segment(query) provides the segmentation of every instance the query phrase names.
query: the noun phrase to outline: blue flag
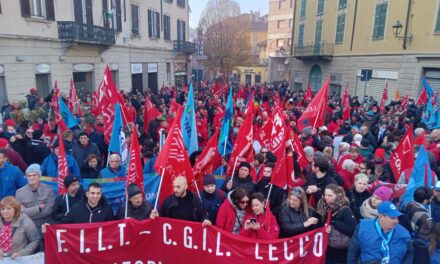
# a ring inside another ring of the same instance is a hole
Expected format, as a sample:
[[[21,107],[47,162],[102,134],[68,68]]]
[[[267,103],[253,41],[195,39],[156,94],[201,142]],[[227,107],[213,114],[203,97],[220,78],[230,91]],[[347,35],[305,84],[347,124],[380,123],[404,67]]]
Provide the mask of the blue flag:
[[[410,176],[406,191],[403,197],[402,205],[405,206],[409,202],[414,200],[413,196],[416,189],[419,187],[427,186],[425,187],[431,188],[432,182],[432,173],[429,162],[428,156],[428,152],[425,150],[423,144],[418,153],[417,158],[415,162],[415,165]]]
[[[431,87],[430,85],[424,76],[422,76],[422,83],[425,88],[429,98],[433,97],[434,96],[434,92]]]
[[[123,130],[123,124],[121,112],[119,103],[118,103],[114,105],[115,111],[114,118],[111,137],[108,149],[109,154],[110,152],[120,154],[121,158],[121,165],[124,166],[127,164],[128,160],[128,150],[127,145],[125,141],[125,134]]]
[[[232,143],[229,138],[229,131],[231,127],[231,124],[233,116],[233,104],[232,91],[232,87],[230,87],[228,99],[223,119],[220,133],[219,137],[218,146],[219,153],[222,157],[223,156],[232,152],[233,147]]]
[[[429,129],[433,129],[437,127],[438,120],[437,119],[437,115],[432,105],[431,99],[429,96],[427,104],[426,109],[423,115],[422,121]]]
[[[60,114],[68,128],[72,128],[78,125],[78,121],[76,119],[69,110],[67,106],[64,102],[60,96],[59,97],[59,108]]]
[[[198,150],[198,145],[197,132],[195,112],[193,89],[193,86],[191,82],[186,104],[182,115],[181,124],[183,140],[186,147],[190,156],[193,152]]]

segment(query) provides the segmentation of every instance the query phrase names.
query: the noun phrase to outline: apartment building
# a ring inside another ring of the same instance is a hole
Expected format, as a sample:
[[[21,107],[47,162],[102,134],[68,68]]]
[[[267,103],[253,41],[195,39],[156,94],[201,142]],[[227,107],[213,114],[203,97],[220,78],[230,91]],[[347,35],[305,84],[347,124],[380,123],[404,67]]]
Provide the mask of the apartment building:
[[[423,1],[405,0],[371,0],[367,1],[355,0],[296,0],[294,26],[294,41],[295,47],[292,62],[292,71],[295,87],[304,89],[309,82],[313,90],[318,90],[327,78],[331,78],[331,92],[339,94],[341,90],[348,83],[351,94],[361,96],[365,94],[371,95],[380,100],[387,79],[390,96],[398,88],[401,95],[409,95],[412,99],[416,97],[421,88],[420,80],[422,75],[425,75],[435,90],[440,91],[440,0]]]
[[[56,79],[62,91],[68,91],[70,79],[73,79],[80,97],[84,97],[87,92],[92,92],[99,83],[102,78],[105,67],[109,65],[117,87],[124,90],[136,89],[140,91],[151,90],[156,93],[163,83],[173,85],[187,82],[187,57],[194,52],[194,44],[188,41],[188,25],[189,13],[188,0],[162,0],[158,1],[136,0],[30,0],[10,1],[0,0],[0,100],[23,100],[31,87],[36,87],[39,94],[43,96],[49,94]]]

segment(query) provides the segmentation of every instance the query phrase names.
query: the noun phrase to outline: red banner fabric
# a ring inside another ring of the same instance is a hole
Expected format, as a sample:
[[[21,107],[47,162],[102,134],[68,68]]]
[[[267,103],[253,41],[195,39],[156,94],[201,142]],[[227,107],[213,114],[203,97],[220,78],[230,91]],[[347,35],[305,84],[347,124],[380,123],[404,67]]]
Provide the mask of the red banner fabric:
[[[118,264],[139,263],[160,264],[175,263],[208,263],[212,264],[237,263],[243,264],[260,263],[291,263],[324,264],[328,236],[324,227],[290,238],[274,240],[259,240],[237,236],[212,226],[203,228],[201,223],[190,222],[165,218],[158,218],[154,220],[139,221],[132,219],[100,223],[84,224],[54,225],[48,226],[45,236],[46,264],[81,263],[111,263]]]
[[[411,125],[405,134],[400,141],[398,145],[391,156],[389,162],[396,182],[399,182],[402,172],[408,169],[412,169],[414,166],[414,149],[413,130],[413,126]]]

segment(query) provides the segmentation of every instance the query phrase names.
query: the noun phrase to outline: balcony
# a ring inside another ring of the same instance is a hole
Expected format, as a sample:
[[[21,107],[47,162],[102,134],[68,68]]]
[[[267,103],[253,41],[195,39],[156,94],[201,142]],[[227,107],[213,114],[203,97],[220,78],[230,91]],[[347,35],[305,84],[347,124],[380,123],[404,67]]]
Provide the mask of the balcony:
[[[174,42],[173,40],[173,51],[182,53],[191,54],[195,53],[196,47],[195,43],[184,41],[179,40],[175,40]]]
[[[297,46],[297,44],[294,48],[294,57],[300,60],[332,60],[333,55],[334,51],[334,45],[335,44],[331,43],[321,42],[323,43],[318,43],[310,45],[302,46]]]
[[[58,35],[59,39],[63,41],[67,41],[83,43],[87,43],[107,46],[115,44],[115,37],[114,30],[109,28],[101,27],[93,25],[76,23],[72,21],[58,21]]]

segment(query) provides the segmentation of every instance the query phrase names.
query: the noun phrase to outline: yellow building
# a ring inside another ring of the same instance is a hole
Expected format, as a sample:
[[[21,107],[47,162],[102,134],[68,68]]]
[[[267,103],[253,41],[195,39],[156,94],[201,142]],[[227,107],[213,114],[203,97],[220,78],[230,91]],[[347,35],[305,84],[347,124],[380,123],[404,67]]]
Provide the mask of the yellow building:
[[[305,89],[306,83],[311,83],[313,91],[319,89],[325,79],[331,78],[331,88],[333,92],[340,93],[341,88],[348,82],[351,94],[361,96],[365,94],[371,95],[380,100],[386,79],[389,83],[389,94],[391,99],[397,87],[401,95],[416,97],[420,88],[420,79],[422,75],[426,76],[434,90],[440,90],[440,0],[421,1],[407,0],[308,0],[296,0],[294,6],[295,11],[294,26],[294,53],[291,61],[292,75],[295,87]]]
[[[253,85],[257,83],[263,83],[267,81],[268,81],[268,68],[265,66],[253,66],[249,67],[242,66],[238,67],[237,67],[233,74],[234,76],[234,80],[239,81],[240,83]]]

